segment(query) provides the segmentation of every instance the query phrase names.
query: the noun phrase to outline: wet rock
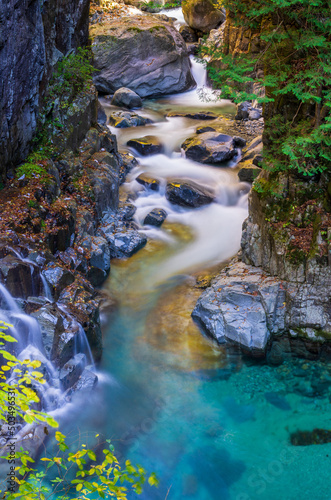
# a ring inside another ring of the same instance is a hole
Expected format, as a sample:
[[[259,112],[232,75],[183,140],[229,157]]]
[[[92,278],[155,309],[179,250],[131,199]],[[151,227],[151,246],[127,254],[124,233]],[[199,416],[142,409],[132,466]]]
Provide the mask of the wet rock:
[[[125,222],[132,221],[133,218],[136,212],[136,206],[129,202],[125,202],[122,206],[119,207],[119,212],[121,215],[122,220]]]
[[[179,180],[177,181],[173,181],[168,183],[166,189],[166,197],[171,203],[185,207],[189,207],[194,208],[209,204],[213,201],[214,197],[213,193],[207,188],[198,185],[193,182]]]
[[[92,160],[88,169],[88,173],[92,189],[95,202],[95,209],[99,217],[101,217],[104,211],[110,208],[116,208],[119,200],[120,171],[122,159],[118,154],[106,153],[101,152],[93,155]]]
[[[74,282],[75,278],[72,272],[55,264],[50,263],[46,267],[42,272],[42,273],[46,280],[51,290],[53,296],[56,301],[58,299],[62,290],[69,285]]]
[[[311,431],[301,431],[299,430],[290,434],[291,445],[300,446],[317,445],[329,443],[331,442],[331,431],[329,430],[316,428]]]
[[[131,256],[146,245],[147,241],[146,236],[141,234],[134,230],[126,230],[128,231],[118,232],[113,235],[106,235],[108,243],[110,247],[111,257],[116,258],[123,258]]]
[[[243,138],[238,136],[234,136],[233,139],[234,143],[236,147],[242,148],[246,146],[246,140]]]
[[[74,385],[82,374],[86,365],[86,357],[83,353],[77,354],[67,362],[65,364],[60,371],[60,376],[59,376],[61,384],[64,390],[65,390]]]
[[[25,262],[14,256],[9,254],[0,261],[0,276],[1,280],[5,285],[10,294],[14,297],[26,298],[30,296],[38,296],[42,289],[41,281],[38,267],[31,263]]]
[[[102,125],[106,125],[107,123],[107,116],[104,109],[98,100],[98,106],[97,119],[98,123]]]
[[[138,165],[138,163],[135,157],[128,153],[121,153],[122,160],[122,164],[120,168],[120,181],[121,185],[125,180],[128,173],[134,168]]]
[[[184,25],[180,27],[179,31],[183,38],[186,43],[194,43],[198,41],[198,37],[196,31],[190,27],[186,25]]]
[[[215,114],[211,112],[206,111],[206,112],[202,111],[198,111],[196,112],[188,113],[172,112],[168,113],[166,117],[182,117],[199,120],[213,120],[218,118],[219,117]]]
[[[236,155],[237,151],[235,147],[233,139],[229,136],[224,134],[220,134],[216,132],[204,132],[206,133],[199,134],[193,137],[186,139],[182,146],[188,159],[202,163],[220,164],[221,163],[231,159]]]
[[[124,107],[129,109],[136,108],[142,108],[142,101],[139,95],[135,92],[127,88],[123,87],[115,91],[111,104],[115,106]]]
[[[130,112],[121,111],[117,111],[110,114],[109,119],[109,124],[117,128],[125,128],[143,126],[152,123],[152,119],[142,117],[134,113]]]
[[[94,389],[97,384],[98,380],[98,376],[92,371],[86,368],[85,368],[82,373],[79,377],[77,381],[72,387],[70,391],[70,395],[81,391],[84,392],[90,392]]]
[[[253,183],[254,181],[260,173],[262,169],[258,167],[249,162],[244,162],[243,167],[241,162],[238,166],[241,166],[241,167],[238,173],[239,181],[244,182]]]
[[[155,208],[157,209],[154,209],[145,217],[144,222],[145,225],[152,225],[158,227],[160,227],[163,223],[167,216],[167,212],[165,210]]]
[[[141,173],[136,179],[137,182],[142,185],[149,189],[154,191],[158,191],[160,182],[159,180],[153,177],[152,177],[145,173]]]
[[[246,266],[240,262],[230,266],[209,289],[204,292],[198,300],[192,315],[193,318],[203,325],[207,332],[219,342],[224,343],[228,341],[238,344],[253,354],[264,355],[267,345],[273,331],[282,331],[284,327],[284,320],[281,309],[284,299],[280,281],[264,276],[262,270]]]
[[[187,50],[189,55],[197,55],[199,50],[199,44],[197,43],[188,43],[187,46]]]
[[[140,138],[136,139],[132,139],[127,142],[127,146],[134,148],[139,154],[144,156],[156,154],[160,154],[164,151],[164,147],[157,137],[151,136],[147,136]]]
[[[48,359],[53,360],[57,358],[58,360],[58,352],[56,352],[56,339],[63,334],[65,318],[55,304],[47,304],[36,311],[31,313],[31,316],[35,318],[38,321],[41,331],[43,345]],[[69,349],[68,354],[69,357],[73,356],[74,352],[72,343],[72,349]]]
[[[202,31],[204,33],[208,33],[226,20],[224,11],[219,9],[216,2],[209,0],[183,0],[182,7],[185,21],[188,25],[190,27],[196,30]]]
[[[215,132],[216,130],[216,129],[210,126],[201,126],[197,128],[196,131],[197,134],[202,134],[208,132]]]
[[[110,252],[107,240],[101,237],[94,236],[92,239],[91,249],[90,252],[88,278],[93,286],[100,286],[104,282],[108,275],[110,270]]]
[[[99,91],[108,94],[112,93],[123,86],[135,91],[140,97],[154,97],[171,93],[184,91],[194,87],[194,82],[190,68],[190,64],[184,40],[173,25],[156,16],[144,15],[142,16],[126,17],[91,26],[90,33],[93,39],[92,48],[94,56],[94,63],[98,71],[95,77],[95,85]]]

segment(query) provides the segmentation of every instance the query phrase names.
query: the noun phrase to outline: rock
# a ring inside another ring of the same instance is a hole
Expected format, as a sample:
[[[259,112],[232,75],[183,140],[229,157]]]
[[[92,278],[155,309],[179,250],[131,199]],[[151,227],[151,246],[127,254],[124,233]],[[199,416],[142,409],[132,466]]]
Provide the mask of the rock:
[[[180,27],[179,31],[183,38],[186,43],[194,43],[198,41],[198,37],[196,31],[194,30],[190,27],[186,25],[184,25]]]
[[[108,225],[110,226],[105,225],[100,227],[100,231],[106,239],[109,245],[110,250],[110,254],[112,258],[124,258],[131,257],[135,253],[146,245],[147,241],[146,236],[141,234],[137,231],[133,229],[126,229],[125,227],[119,228],[114,230],[114,225]]]
[[[162,144],[156,137],[152,136],[146,136],[141,138],[128,140],[127,144],[128,146],[134,148],[140,155],[144,156],[156,154],[160,154],[165,150]]]
[[[195,83],[191,73],[190,65],[185,42],[173,25],[156,16],[147,15],[139,16],[132,17],[124,17],[97,25],[92,26],[90,32],[93,41],[92,46],[95,67],[99,70],[95,77],[95,85],[99,91],[108,94],[112,93],[123,86],[135,91],[140,97],[154,97],[184,91],[194,87]]]
[[[246,102],[242,102],[237,105],[237,113],[235,117],[236,120],[241,120],[248,119],[249,114],[250,104],[248,101],[244,101]]]
[[[199,322],[211,336],[220,343],[231,342],[238,344],[245,350],[254,355],[264,355],[270,338],[273,331],[282,331],[284,327],[284,320],[281,308],[285,299],[280,282],[268,277],[264,277],[261,269],[256,269],[238,262],[228,267],[212,285],[199,298],[192,314],[193,318]]]
[[[99,152],[92,156],[92,160],[88,169],[88,173],[92,189],[95,202],[95,208],[98,216],[101,217],[104,211],[110,208],[117,208],[119,197],[120,173],[122,159],[119,154]]]
[[[201,126],[196,128],[196,134],[202,134],[208,132],[215,132],[216,130],[216,129],[210,126]]]
[[[263,159],[263,147],[262,136],[258,136],[250,142],[246,149],[244,150],[243,155],[241,162],[247,161],[249,160],[252,162],[255,160],[257,163]]]
[[[71,393],[69,394],[75,394],[78,392],[82,391],[87,392],[91,392],[95,387],[98,381],[98,377],[95,373],[90,370],[86,368],[85,368],[82,373],[79,377],[77,381],[73,386],[69,392]]]
[[[168,183],[166,189],[166,197],[171,203],[185,207],[189,207],[194,208],[209,204],[213,201],[214,197],[213,193],[211,193],[209,189],[198,185],[193,182],[179,180],[177,181],[173,181]]]
[[[53,359],[55,352],[54,354],[53,346],[55,337],[63,332],[63,319],[60,312],[55,305],[47,304],[35,311],[36,312],[31,312],[31,316],[37,320],[41,330],[43,344],[46,354],[49,359]]]
[[[129,109],[136,108],[142,108],[142,101],[139,95],[135,92],[127,88],[123,87],[115,91],[111,103],[112,105],[121,107],[125,107]]]
[[[241,163],[239,163],[240,169],[238,173],[238,177],[241,182],[244,182],[253,183],[254,181],[260,173],[261,172],[261,168],[257,167],[249,162],[244,162],[243,166],[241,166]]]
[[[262,111],[258,109],[253,108],[249,110],[249,112],[248,116],[249,120],[259,120],[262,116]]]
[[[197,43],[188,43],[187,46],[188,55],[197,55],[199,51],[199,44]]]
[[[214,113],[207,111],[206,112],[202,111],[196,111],[198,112],[187,113],[173,112],[169,112],[166,117],[182,117],[199,120],[213,120],[219,118],[217,117],[219,116]]]
[[[182,7],[184,18],[189,27],[203,32],[204,33],[208,33],[219,25],[225,21],[225,15],[223,11],[217,8],[217,3],[210,0],[183,0]]]
[[[144,118],[132,112],[117,111],[110,114],[109,119],[109,124],[117,128],[124,128],[142,126],[153,122],[148,118]]]
[[[291,444],[295,446],[303,446],[325,444],[331,442],[331,430],[315,428],[311,431],[301,431],[299,430],[295,432],[291,433],[290,438]]]
[[[236,120],[259,120],[262,116],[262,110],[252,107],[252,106],[249,101],[245,101],[243,102],[238,104],[237,107],[237,113],[235,117]]]
[[[236,147],[242,148],[246,146],[246,141],[245,139],[238,136],[234,136],[233,139],[234,143]]]
[[[86,356],[81,353],[77,354],[66,363],[60,371],[60,376],[59,376],[61,384],[64,390],[66,390],[74,385],[82,374],[86,365]]]
[[[0,41],[1,52],[0,65],[1,82],[0,103],[0,174],[4,179],[4,170],[6,165],[16,165],[25,159],[30,149],[31,142],[37,127],[39,106],[49,82],[53,75],[53,67],[58,57],[65,55],[74,48],[86,45],[88,41],[89,19],[89,0],[83,0],[75,3],[63,2],[60,7],[56,0],[50,0],[42,4],[37,2],[1,3],[1,18]],[[87,131],[91,124],[86,116],[83,125]]]
[[[155,208],[145,217],[144,222],[145,225],[152,225],[158,227],[160,227],[163,223],[167,216],[167,212],[164,210]]]
[[[53,296],[56,301],[58,299],[63,289],[68,286],[76,280],[72,272],[55,264],[50,263],[45,268],[42,273],[46,280],[51,290]]]
[[[139,164],[135,157],[128,153],[121,153],[122,160],[122,164],[120,167],[120,181],[121,185],[125,180],[128,173]]]
[[[237,151],[235,148],[233,139],[229,136],[224,134],[220,134],[216,132],[206,132],[189,138],[182,144],[182,148],[184,149],[186,157],[196,162],[218,164],[231,159],[236,155]]]
[[[10,294],[14,297],[18,297],[26,299],[30,296],[37,296],[41,293],[42,287],[39,271],[38,267],[31,263],[26,262],[12,255],[9,254],[0,261],[0,276],[1,280],[5,285]]]
[[[303,283],[283,281],[275,277],[268,276],[261,267],[254,267],[241,262],[234,261],[224,270],[210,288],[205,291],[198,300],[192,315],[206,330],[211,336],[220,342],[233,342],[240,345],[244,350],[254,355],[264,355],[268,344],[272,342],[273,336],[279,337],[289,331],[289,345],[292,352],[297,355],[300,351],[301,356],[319,355],[323,344],[327,350],[331,331],[331,317],[324,297],[330,287]],[[300,342],[304,348],[300,349]]]
[[[107,240],[101,237],[94,236],[92,239],[92,244],[91,246],[89,264],[90,268],[88,272],[88,278],[93,286],[100,286],[104,282],[108,275],[110,270],[110,252]]]
[[[141,173],[136,179],[137,182],[145,187],[154,191],[158,191],[160,182],[159,180],[154,178],[145,173]]]
[[[106,125],[107,121],[107,116],[105,112],[103,107],[102,106],[98,100],[98,104],[97,119],[98,123],[102,125]]]

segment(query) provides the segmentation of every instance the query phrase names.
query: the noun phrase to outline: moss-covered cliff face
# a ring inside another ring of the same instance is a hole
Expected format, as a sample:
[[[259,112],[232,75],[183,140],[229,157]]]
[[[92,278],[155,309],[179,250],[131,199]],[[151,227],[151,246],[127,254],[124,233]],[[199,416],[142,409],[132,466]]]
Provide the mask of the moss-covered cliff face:
[[[0,7],[0,72],[1,76],[0,85],[0,176],[4,179],[6,170],[11,164],[17,163],[25,158],[29,149],[29,144],[35,132],[41,99],[47,87],[53,67],[61,56],[74,48],[86,44],[88,40],[89,4],[90,0],[31,0],[23,0],[18,2],[14,0],[5,0]]]

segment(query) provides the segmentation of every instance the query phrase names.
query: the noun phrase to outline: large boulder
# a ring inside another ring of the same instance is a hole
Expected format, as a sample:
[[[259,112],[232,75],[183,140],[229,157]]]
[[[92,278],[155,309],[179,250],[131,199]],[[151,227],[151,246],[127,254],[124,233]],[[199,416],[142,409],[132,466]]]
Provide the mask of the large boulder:
[[[152,97],[184,91],[194,87],[195,83],[190,70],[190,64],[185,42],[173,25],[155,16],[143,15],[144,16],[127,17],[91,26],[92,46],[95,67],[98,71],[95,76],[95,83],[98,90],[107,94],[112,93],[122,87],[127,87],[134,91],[141,97]]]
[[[117,128],[126,128],[130,127],[143,126],[152,123],[152,120],[149,119],[128,111],[116,111],[111,113],[109,117],[109,124]]]
[[[209,204],[213,201],[214,197],[213,193],[211,193],[209,189],[198,185],[191,181],[180,181],[173,181],[168,183],[166,189],[166,197],[171,203],[185,207],[194,208]]]
[[[234,139],[227,135],[214,132],[206,132],[186,139],[182,146],[188,159],[202,163],[218,164],[224,162],[233,158],[237,152]]]
[[[115,92],[111,102],[112,105],[121,107],[125,107],[129,109],[134,108],[140,108],[142,105],[142,101],[139,95],[135,92],[128,88],[122,87]]]
[[[201,31],[204,33],[208,33],[215,28],[220,24],[225,21],[225,15],[223,11],[218,8],[213,0],[184,0],[182,3],[182,8],[185,20],[189,27],[193,28],[195,30]]]

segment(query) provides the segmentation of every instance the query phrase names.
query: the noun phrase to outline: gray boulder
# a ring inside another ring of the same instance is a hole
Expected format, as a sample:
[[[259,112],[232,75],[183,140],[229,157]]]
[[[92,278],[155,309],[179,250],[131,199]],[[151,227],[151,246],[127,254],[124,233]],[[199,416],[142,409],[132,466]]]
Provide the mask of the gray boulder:
[[[152,123],[152,120],[140,116],[131,112],[117,111],[110,114],[109,119],[109,124],[117,128],[125,128],[141,126]]]
[[[136,179],[137,182],[147,188],[153,191],[158,191],[160,182],[159,180],[153,177],[152,177],[145,173],[141,173]]]
[[[177,92],[182,92],[194,87],[195,83],[191,73],[190,64],[185,42],[173,25],[156,16],[144,15],[132,17],[126,17],[91,26],[92,46],[95,67],[98,71],[95,76],[95,85],[99,91],[107,94],[112,93],[122,87],[127,87],[134,91],[141,97],[154,97]]]
[[[199,134],[190,138],[186,139],[182,146],[185,152],[186,157],[197,162],[204,163],[219,164],[231,159],[235,156],[237,152],[234,141],[230,136],[214,132],[204,132],[206,133]]]
[[[260,173],[262,169],[258,167],[249,162],[244,162],[238,173],[238,177],[241,182],[244,182],[253,183],[254,181]],[[238,165],[241,166],[241,163]]]
[[[214,194],[208,189],[204,187],[198,185],[191,181],[190,182],[186,181],[179,180],[177,181],[173,181],[168,183],[166,189],[166,197],[171,203],[185,207],[196,208],[205,205],[210,204],[214,198]]]
[[[95,236],[91,238],[91,246],[89,264],[90,268],[88,274],[88,278],[93,286],[100,286],[104,282],[108,275],[110,270],[110,252],[108,244],[105,238]]]
[[[60,371],[60,376],[59,376],[61,384],[64,390],[65,390],[74,385],[82,374],[86,365],[86,356],[81,353],[77,354],[66,363]]]
[[[142,107],[142,101],[139,95],[135,92],[127,88],[123,87],[115,92],[111,102],[112,105],[121,107],[125,107],[129,109]]]
[[[219,9],[216,2],[212,0],[183,0],[182,7],[184,18],[189,27],[203,32],[204,33],[208,33],[215,28],[221,23],[225,21],[225,15],[224,11]]]
[[[63,289],[71,284],[76,280],[72,272],[63,267],[57,266],[56,264],[50,263],[45,268],[42,273],[46,280],[49,286],[53,296],[55,300],[58,299]]]
[[[152,225],[158,227],[162,225],[165,220],[167,216],[167,212],[164,210],[155,208],[145,217],[144,222],[145,225]]]
[[[146,136],[141,138],[136,139],[132,139],[127,142],[127,146],[134,148],[140,155],[144,156],[163,153],[164,149],[163,144],[156,137],[152,136]]]

